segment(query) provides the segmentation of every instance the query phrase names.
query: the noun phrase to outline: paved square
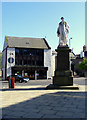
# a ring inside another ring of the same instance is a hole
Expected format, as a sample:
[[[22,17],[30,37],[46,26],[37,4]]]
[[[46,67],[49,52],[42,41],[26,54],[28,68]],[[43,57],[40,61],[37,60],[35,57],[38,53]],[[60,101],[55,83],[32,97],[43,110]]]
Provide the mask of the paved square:
[[[1,91],[2,97],[2,107],[1,105],[2,111],[2,118],[85,118],[85,98],[86,100],[85,91],[85,85],[82,81],[82,84],[79,85],[79,90],[45,90],[44,88],[53,81],[49,80],[38,80],[36,81],[30,81],[27,84],[23,83],[22,84],[16,83],[15,89],[8,89],[8,84],[7,82],[5,86],[4,82],[2,88],[3,91]],[[81,84],[82,79],[80,78],[76,79],[74,79],[75,82],[79,81]],[[82,80],[85,81],[85,80],[86,79]]]

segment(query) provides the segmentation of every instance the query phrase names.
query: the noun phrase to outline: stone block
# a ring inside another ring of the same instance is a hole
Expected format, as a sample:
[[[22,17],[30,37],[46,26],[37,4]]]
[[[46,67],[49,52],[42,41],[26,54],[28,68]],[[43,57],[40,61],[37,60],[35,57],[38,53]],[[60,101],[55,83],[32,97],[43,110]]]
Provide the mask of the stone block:
[[[65,86],[69,85],[73,85],[73,77],[69,76],[70,77],[64,76],[54,76],[53,80],[53,84],[56,85],[62,86],[67,85]]]
[[[55,76],[72,76],[72,71],[70,70],[64,71],[60,71],[56,70],[55,72]]]
[[[80,88],[78,86],[74,84],[75,85],[71,85],[65,86],[66,85],[62,86],[56,85],[51,84],[47,86],[46,88],[47,90],[51,89],[49,90],[56,89],[63,89],[67,90],[65,89],[69,90],[67,89],[72,90],[78,90]],[[61,105],[61,102],[60,103]],[[69,105],[69,107],[70,107],[70,106]]]

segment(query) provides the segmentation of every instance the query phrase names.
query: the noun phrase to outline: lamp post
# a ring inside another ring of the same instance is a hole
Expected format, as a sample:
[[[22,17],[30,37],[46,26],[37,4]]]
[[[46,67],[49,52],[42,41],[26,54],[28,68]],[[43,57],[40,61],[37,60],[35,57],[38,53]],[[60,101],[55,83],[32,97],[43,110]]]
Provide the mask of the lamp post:
[[[69,49],[71,45],[71,41],[70,41],[72,38],[72,36],[69,40],[69,47]]]
[[[69,41],[69,49],[71,45],[71,41],[70,41],[72,38],[72,36],[69,40]],[[71,56],[69,57],[70,65],[70,71],[71,69]]]

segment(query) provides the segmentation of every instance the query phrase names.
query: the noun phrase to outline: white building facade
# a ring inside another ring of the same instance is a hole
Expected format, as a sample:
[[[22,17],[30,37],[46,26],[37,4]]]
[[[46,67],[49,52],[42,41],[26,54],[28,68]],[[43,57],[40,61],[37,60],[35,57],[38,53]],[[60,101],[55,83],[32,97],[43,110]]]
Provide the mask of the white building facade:
[[[56,63],[57,52],[56,51],[52,51],[51,64],[51,75],[53,78],[55,70],[57,66]]]

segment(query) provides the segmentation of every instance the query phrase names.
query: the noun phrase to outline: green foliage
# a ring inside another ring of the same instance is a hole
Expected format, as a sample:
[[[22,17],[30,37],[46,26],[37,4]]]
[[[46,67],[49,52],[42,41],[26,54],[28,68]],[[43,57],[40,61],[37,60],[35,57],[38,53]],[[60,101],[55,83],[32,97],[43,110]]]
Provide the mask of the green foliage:
[[[83,62],[79,64],[78,67],[80,70],[87,70],[87,59],[86,58],[82,61]]]

